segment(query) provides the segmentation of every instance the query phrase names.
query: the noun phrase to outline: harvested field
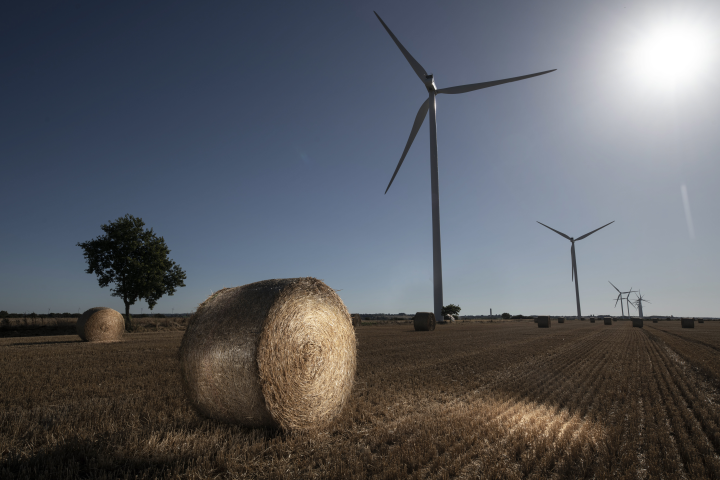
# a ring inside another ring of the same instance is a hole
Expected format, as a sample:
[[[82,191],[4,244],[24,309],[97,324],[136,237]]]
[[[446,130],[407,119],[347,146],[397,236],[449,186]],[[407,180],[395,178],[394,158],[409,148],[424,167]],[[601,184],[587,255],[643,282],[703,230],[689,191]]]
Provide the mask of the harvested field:
[[[630,322],[618,322],[612,330],[569,319],[561,328],[539,329],[532,321],[439,325],[434,332],[415,332],[413,325],[368,326],[358,330],[358,366],[355,386],[347,407],[326,433],[284,433],[270,429],[246,429],[196,417],[182,395],[176,355],[183,331],[164,331],[124,335],[122,342],[97,345],[67,336],[3,338],[0,343],[4,388],[0,390],[0,476],[4,478],[209,478],[651,478],[720,478],[720,391],[717,386],[720,322],[708,322],[696,329],[681,329],[678,322],[663,322],[633,329]]]
[[[78,318],[14,318],[0,320],[0,338],[11,337],[44,336],[69,335],[77,336],[76,325]],[[134,331],[125,333],[137,333],[153,331],[182,330],[186,328],[189,317],[169,317],[163,318],[142,317],[133,319]]]

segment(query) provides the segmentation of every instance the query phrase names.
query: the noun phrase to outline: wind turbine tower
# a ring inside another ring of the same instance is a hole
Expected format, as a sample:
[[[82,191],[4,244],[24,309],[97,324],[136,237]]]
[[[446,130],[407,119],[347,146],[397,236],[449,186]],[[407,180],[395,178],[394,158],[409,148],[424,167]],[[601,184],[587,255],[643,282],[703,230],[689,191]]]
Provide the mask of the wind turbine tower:
[[[576,264],[575,245],[574,247],[575,242],[583,239],[614,222],[613,221],[580,237],[576,238],[570,237],[565,234],[554,229],[538,221],[538,223],[571,241],[571,256],[572,266],[571,277],[574,281],[576,294],[577,316],[578,320],[582,317],[580,304],[578,280]]]
[[[639,296],[636,292],[636,299],[634,303],[636,305],[639,312],[639,318],[643,318],[642,302],[650,303],[652,303],[646,300],[645,300],[641,293]]]
[[[632,289],[628,292],[626,292],[627,295],[625,299],[626,301],[628,313],[628,317],[630,317],[630,305],[634,305],[632,306],[637,309],[633,303],[631,301],[630,303],[629,297],[630,293],[634,293],[636,291],[632,291]]]
[[[622,300],[621,299],[621,293],[619,293],[617,299],[616,297],[616,301],[615,308],[616,308],[618,301]],[[622,302],[620,302],[621,306],[621,312],[623,318],[624,316],[624,308]]]
[[[429,110],[430,113],[430,152],[432,207],[433,251],[434,312],[435,319],[442,319],[443,296],[442,277],[441,244],[439,211],[438,162],[437,158],[436,95],[441,94],[459,94],[526,79],[555,71],[555,69],[532,74],[499,80],[439,89],[435,86],[433,74],[428,74],[425,70],[411,55],[404,47],[376,12],[374,13],[408,62],[427,90],[429,97],[421,106],[416,116],[410,135],[398,164],[385,192],[387,193],[405,158]]]

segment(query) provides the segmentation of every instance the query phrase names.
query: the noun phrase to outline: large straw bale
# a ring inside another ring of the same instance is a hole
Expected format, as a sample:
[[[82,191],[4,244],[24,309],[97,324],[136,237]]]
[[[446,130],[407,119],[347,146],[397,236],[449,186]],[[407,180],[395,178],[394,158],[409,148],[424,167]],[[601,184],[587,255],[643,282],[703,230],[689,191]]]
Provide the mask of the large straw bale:
[[[613,321],[611,317],[605,317],[604,320],[604,325],[612,325],[612,321]]]
[[[701,318],[696,320],[698,321],[696,322],[700,323],[704,323],[704,319]]]
[[[681,318],[681,328],[694,328],[694,318]]]
[[[279,427],[286,431],[319,429],[325,427],[341,412],[352,390],[356,368],[356,339],[349,312],[336,292],[317,278],[273,279],[218,291],[200,305],[190,320],[179,351],[183,387],[190,404],[200,415],[222,421],[252,427]]]
[[[549,328],[551,325],[551,317],[547,316],[538,316],[537,319],[537,323],[539,328]]]
[[[87,310],[80,316],[76,324],[76,331],[82,340],[90,342],[111,342],[120,341],[125,331],[125,325],[123,317],[119,312],[113,309],[105,307],[95,307]]]
[[[641,318],[633,318],[632,321],[632,326],[634,327],[643,328],[643,319]]]
[[[591,317],[590,319],[590,323],[595,323],[596,321],[594,317]]]
[[[352,324],[354,327],[360,326],[361,324],[362,319],[360,315],[361,314],[351,314],[351,318]]]
[[[558,317],[557,319],[557,323],[563,323],[565,322],[565,318],[563,317]]]
[[[434,331],[436,322],[434,312],[417,312],[413,318],[414,322],[414,327],[415,331]]]

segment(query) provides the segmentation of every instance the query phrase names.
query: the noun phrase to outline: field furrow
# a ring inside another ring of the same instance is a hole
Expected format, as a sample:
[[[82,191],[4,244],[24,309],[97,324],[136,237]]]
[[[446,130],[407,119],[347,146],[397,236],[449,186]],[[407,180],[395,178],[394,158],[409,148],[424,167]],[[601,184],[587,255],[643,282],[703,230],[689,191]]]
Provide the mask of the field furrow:
[[[671,435],[675,440],[687,475],[691,478],[710,476],[715,477],[720,473],[716,452],[711,439],[706,433],[714,434],[712,430],[708,432],[703,431],[703,423],[708,426],[708,414],[703,407],[697,400],[698,390],[693,384],[694,376],[692,371],[683,367],[676,355],[666,347],[656,342],[649,341],[648,344],[651,351],[653,360],[658,367],[658,376],[662,402],[666,409],[669,420],[672,427]]]

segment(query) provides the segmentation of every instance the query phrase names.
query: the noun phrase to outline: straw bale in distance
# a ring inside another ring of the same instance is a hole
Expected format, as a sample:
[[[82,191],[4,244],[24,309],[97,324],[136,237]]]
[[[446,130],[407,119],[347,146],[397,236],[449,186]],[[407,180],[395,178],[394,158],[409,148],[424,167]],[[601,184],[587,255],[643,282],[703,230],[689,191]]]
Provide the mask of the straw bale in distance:
[[[537,323],[539,328],[549,328],[551,325],[551,317],[547,316],[538,316],[537,319]]]
[[[590,323],[595,323],[596,321],[594,317],[591,317],[590,319]]]
[[[612,325],[612,319],[609,317],[605,317],[604,320],[604,325]]]
[[[361,318],[360,314],[351,314],[352,325],[355,327],[360,326],[362,318]]]
[[[417,312],[413,318],[414,322],[414,327],[415,331],[433,331],[435,328],[435,317],[433,312]]]
[[[632,326],[635,327],[643,328],[643,319],[641,318],[633,318],[632,321]]]
[[[105,307],[95,307],[87,310],[80,316],[76,324],[76,331],[82,340],[90,342],[109,342],[120,341],[125,331],[125,326],[123,317],[119,312],[113,309]]]
[[[200,415],[222,421],[252,427],[279,427],[286,431],[320,429],[327,426],[342,410],[352,390],[356,368],[356,339],[349,312],[336,292],[317,278],[300,278],[267,280],[233,288],[222,289],[200,304],[195,314],[191,317],[179,351],[182,385],[191,405]]]
[[[681,318],[681,328],[694,328],[694,319],[692,318]]]
[[[652,323],[653,322],[654,323],[658,323],[658,320],[657,319],[653,319]]]
[[[565,318],[563,317],[558,317],[557,319],[557,323],[563,323],[565,322]]]
[[[704,323],[704,319],[697,319],[697,322],[700,323]]]

